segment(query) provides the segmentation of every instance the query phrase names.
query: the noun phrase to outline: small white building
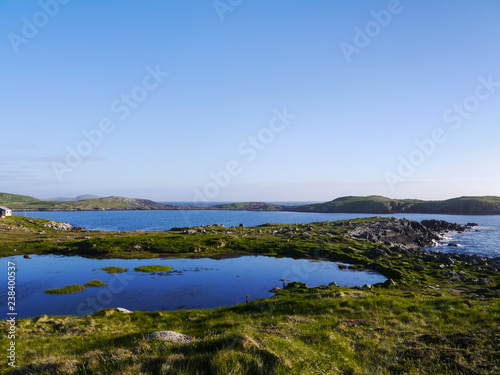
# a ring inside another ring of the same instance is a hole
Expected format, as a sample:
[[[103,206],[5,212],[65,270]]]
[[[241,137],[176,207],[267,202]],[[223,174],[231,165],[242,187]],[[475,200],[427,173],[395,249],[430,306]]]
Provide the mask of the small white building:
[[[12,210],[6,207],[2,206],[0,206],[0,218],[4,218],[12,215]]]

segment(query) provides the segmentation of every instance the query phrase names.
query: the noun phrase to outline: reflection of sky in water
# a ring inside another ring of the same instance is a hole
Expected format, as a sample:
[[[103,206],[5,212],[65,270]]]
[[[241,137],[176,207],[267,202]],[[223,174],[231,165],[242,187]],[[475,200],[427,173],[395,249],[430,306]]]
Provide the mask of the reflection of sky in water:
[[[190,308],[211,308],[245,302],[246,294],[250,296],[250,301],[272,296],[269,290],[277,286],[282,287],[281,279],[306,282],[310,287],[328,284],[333,281],[340,285],[351,286],[377,283],[385,280],[384,276],[371,272],[359,272],[347,270],[338,270],[337,263],[331,262],[250,256],[218,260],[206,258],[198,259],[154,259],[136,260],[112,259],[100,260],[77,257],[49,256],[34,256],[30,259],[25,259],[21,256],[4,258],[5,262],[15,262],[17,270],[16,279],[16,310],[20,317],[31,317],[43,314],[54,315],[86,315],[104,308],[123,307],[132,310],[174,310],[181,307]],[[107,283],[109,287],[101,288],[90,288],[78,293],[66,295],[48,295],[43,293],[46,289],[59,288],[71,284],[82,284],[97,278]],[[132,268],[155,264],[172,266],[175,271],[152,274],[134,272]],[[116,266],[130,269],[127,273],[112,275],[99,269],[108,266]],[[0,294],[1,306],[5,312],[6,290],[1,290]]]

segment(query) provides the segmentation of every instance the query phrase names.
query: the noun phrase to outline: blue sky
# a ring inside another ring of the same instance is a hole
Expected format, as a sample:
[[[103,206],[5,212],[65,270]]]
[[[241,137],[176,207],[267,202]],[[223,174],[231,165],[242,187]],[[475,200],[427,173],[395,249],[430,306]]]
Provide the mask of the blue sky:
[[[215,200],[326,201],[340,196],[377,194],[397,198],[441,199],[464,195],[500,195],[500,50],[499,1],[480,1],[364,1],[232,0],[210,1],[178,0],[141,2],[124,0],[92,1],[49,0],[16,2],[0,0],[0,125],[3,133],[0,154],[0,191],[31,195],[41,198],[85,194],[134,196],[163,201]]]

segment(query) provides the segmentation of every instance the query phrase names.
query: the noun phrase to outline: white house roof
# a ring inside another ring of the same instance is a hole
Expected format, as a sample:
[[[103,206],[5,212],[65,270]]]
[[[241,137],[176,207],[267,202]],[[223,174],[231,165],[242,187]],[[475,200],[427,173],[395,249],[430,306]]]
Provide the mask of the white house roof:
[[[0,206],[0,211],[9,211],[12,210],[4,206]]]

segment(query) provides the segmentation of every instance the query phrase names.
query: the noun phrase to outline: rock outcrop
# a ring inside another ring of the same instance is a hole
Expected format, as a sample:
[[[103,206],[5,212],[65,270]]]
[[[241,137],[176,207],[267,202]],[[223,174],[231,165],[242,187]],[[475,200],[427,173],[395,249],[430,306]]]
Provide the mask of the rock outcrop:
[[[413,248],[430,247],[435,246],[436,242],[442,238],[442,233],[452,230],[464,231],[466,228],[460,225],[437,220],[426,220],[420,222],[407,219],[393,218],[387,218],[387,219],[376,221],[358,226],[348,232],[349,236],[391,246],[398,246],[406,249]]]
[[[454,231],[461,232],[465,231],[468,225],[466,226],[454,223],[450,223],[442,220],[436,220],[432,219],[434,220],[422,220],[421,223],[422,224],[429,229],[435,232],[445,232]]]
[[[118,307],[116,309],[117,312],[125,313],[123,314],[129,314],[133,312],[129,310],[124,308]]]
[[[453,252],[444,252],[437,250],[421,249],[435,246],[436,242],[442,238],[443,233],[450,231],[464,231],[473,226],[469,225],[463,226],[462,225],[439,220],[426,220],[419,222],[406,219],[390,218],[356,226],[347,233],[352,237],[386,245],[379,248],[377,252],[380,256],[403,255],[416,256],[420,259],[428,261],[437,261],[441,263],[438,267],[454,281],[463,280],[480,285],[490,284],[490,279],[467,279],[466,274],[445,271],[456,263],[479,266],[478,270],[483,270],[491,274],[500,273],[500,257],[494,258],[484,257],[476,254],[472,255]],[[412,268],[417,271],[425,270],[424,266],[416,264]]]
[[[81,227],[75,227],[72,225],[68,223],[59,222],[53,221],[50,222],[42,226],[57,230],[63,230],[67,231],[68,230],[72,230]]]

